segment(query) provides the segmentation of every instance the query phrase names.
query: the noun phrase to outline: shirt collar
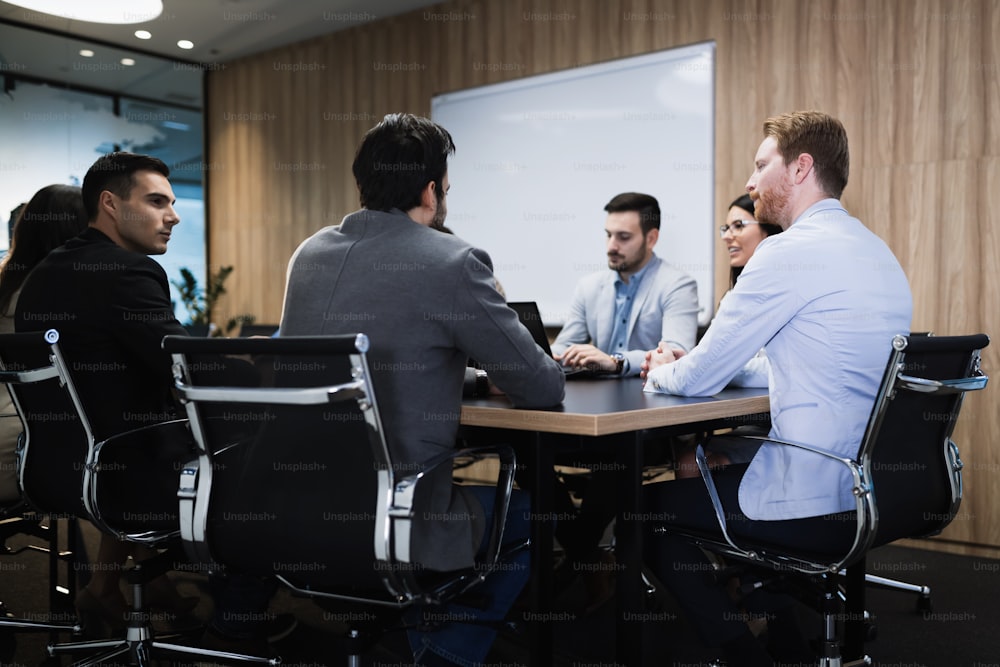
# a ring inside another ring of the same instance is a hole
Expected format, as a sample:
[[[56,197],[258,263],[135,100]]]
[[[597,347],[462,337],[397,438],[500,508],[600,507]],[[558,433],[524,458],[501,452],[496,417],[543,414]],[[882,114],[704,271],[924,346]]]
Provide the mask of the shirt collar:
[[[846,214],[846,210],[838,199],[834,198],[826,198],[815,203],[800,214],[792,224],[795,224],[817,214],[830,211],[838,210]]]

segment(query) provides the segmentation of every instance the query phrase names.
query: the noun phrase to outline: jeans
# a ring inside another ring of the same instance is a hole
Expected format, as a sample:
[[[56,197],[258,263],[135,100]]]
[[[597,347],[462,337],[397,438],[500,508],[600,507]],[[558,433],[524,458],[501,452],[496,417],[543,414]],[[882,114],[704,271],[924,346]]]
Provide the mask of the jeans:
[[[410,610],[407,620],[417,620],[422,613],[433,619],[447,620],[439,629],[427,632],[411,630],[407,632],[415,660],[422,664],[435,662],[428,652],[464,667],[475,667],[484,661],[496,636],[496,629],[487,625],[478,625],[475,621],[501,623],[529,579],[530,553],[528,549],[521,549],[509,561],[500,561],[498,569],[469,592],[488,599],[488,608],[482,609],[449,603],[439,607],[420,607]],[[526,540],[530,532],[530,498],[526,492],[514,490],[503,537],[505,544]],[[474,494],[483,509],[487,526],[491,525],[494,511],[495,486],[467,486],[466,490]],[[483,555],[488,546],[489,534],[486,530],[477,555]]]

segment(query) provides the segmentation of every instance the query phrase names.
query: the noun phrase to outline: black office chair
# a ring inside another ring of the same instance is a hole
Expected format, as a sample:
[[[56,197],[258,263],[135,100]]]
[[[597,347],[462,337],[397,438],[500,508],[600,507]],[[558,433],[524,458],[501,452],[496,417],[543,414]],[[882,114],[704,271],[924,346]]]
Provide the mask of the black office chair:
[[[394,461],[388,448],[366,358],[368,337],[359,334],[322,337],[285,337],[269,339],[196,339],[168,336],[162,345],[173,357],[177,392],[183,401],[199,448],[198,457],[182,470],[181,491],[183,537],[191,559],[251,575],[275,577],[296,594],[311,597],[323,606],[342,604],[387,610],[394,624],[403,610],[415,604],[440,604],[465,593],[498,566],[505,555],[504,528],[512,490],[515,462],[510,448],[489,448],[501,457],[502,465],[496,492],[496,520],[491,527],[488,556],[472,569],[443,573],[429,572],[410,556],[411,520],[421,512],[436,466],[451,466],[454,458],[485,453],[487,449],[452,451],[418,466]],[[349,664],[354,664],[388,623],[365,612],[356,615],[369,623],[349,624],[347,634],[358,641],[348,644]],[[245,373],[233,373],[224,385],[217,370],[234,364],[234,356],[248,361]]]
[[[59,544],[58,518],[50,518],[35,512],[18,493],[18,497],[7,499],[0,507],[0,556],[12,557],[27,551],[39,551],[48,555],[48,592],[49,620],[38,618],[18,618],[9,613],[5,604],[0,601],[0,631],[68,631],[77,633],[82,630],[78,623],[57,620],[60,615],[59,608],[73,599],[65,594],[75,589],[75,570],[71,567],[66,568],[66,589],[60,587],[59,565],[72,557],[76,546],[74,539],[76,528],[73,518],[68,518],[67,532],[70,550],[61,550]],[[0,383],[19,383],[32,381],[31,375],[6,366],[0,357]],[[22,454],[25,442],[23,431],[19,437],[13,460],[1,462],[5,466],[12,466],[16,476],[20,477]],[[9,546],[8,541],[15,537],[29,537],[42,543],[33,541],[17,546]],[[15,410],[8,414],[0,415],[2,419],[13,420],[23,429],[20,418]],[[5,386],[1,391],[9,391]]]
[[[144,585],[167,570],[177,557],[168,547],[180,541],[176,481],[181,463],[191,457],[194,446],[185,419],[140,428],[97,443],[69,367],[58,345],[59,334],[55,329],[44,332],[0,335],[0,363],[15,374],[6,377],[17,410],[24,425],[24,442],[21,454],[20,482],[24,498],[35,511],[52,516],[73,516],[89,520],[101,530],[120,539],[166,550],[156,557],[136,564],[124,574],[132,589],[132,603],[125,638],[49,644],[49,654],[97,652],[89,658],[74,664],[78,667],[101,664],[121,658],[134,665],[148,665],[154,652],[213,656],[213,652],[191,646],[155,640],[150,613],[145,604]]]
[[[716,511],[720,530],[711,532],[670,522],[660,525],[656,531],[682,534],[711,552],[773,573],[780,580],[790,573],[811,578],[821,583],[823,627],[820,667],[839,667],[845,664],[872,664],[863,654],[864,570],[866,554],[872,549],[900,539],[936,535],[955,518],[962,496],[961,462],[956,444],[951,439],[966,392],[983,389],[989,380],[980,369],[980,350],[990,344],[987,336],[980,334],[967,336],[895,336],[892,341],[892,350],[861,445],[855,459],[844,458],[807,444],[758,438],[766,442],[803,449],[843,464],[851,473],[856,506],[853,512],[856,530],[853,542],[838,553],[803,553],[779,543],[752,543],[727,531],[726,509],[722,506],[703,452],[699,446],[699,466]],[[843,662],[837,621],[845,595],[841,573],[846,570],[847,576],[847,663]],[[833,517],[816,517],[821,523]]]

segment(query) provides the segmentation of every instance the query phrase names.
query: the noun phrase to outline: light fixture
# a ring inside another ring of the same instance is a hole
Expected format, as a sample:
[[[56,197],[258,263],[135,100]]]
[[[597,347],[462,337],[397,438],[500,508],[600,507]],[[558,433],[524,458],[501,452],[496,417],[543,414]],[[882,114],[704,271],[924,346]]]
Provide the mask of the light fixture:
[[[41,13],[52,15],[73,20],[109,24],[129,24],[145,22],[157,18],[163,11],[163,0],[102,0],[98,2],[79,2],[79,0],[4,0],[9,4]]]
[[[183,49],[192,49],[195,45],[189,40],[180,40],[177,42],[177,46]]]
[[[82,49],[78,52],[80,56],[89,58],[94,56],[95,54],[93,50],[89,49]]]
[[[135,65],[135,60],[131,58],[125,57],[120,60],[120,63],[124,66],[131,66]]]
[[[138,30],[134,32],[134,36],[140,39],[146,40],[151,39],[152,35],[149,31],[145,30]]]

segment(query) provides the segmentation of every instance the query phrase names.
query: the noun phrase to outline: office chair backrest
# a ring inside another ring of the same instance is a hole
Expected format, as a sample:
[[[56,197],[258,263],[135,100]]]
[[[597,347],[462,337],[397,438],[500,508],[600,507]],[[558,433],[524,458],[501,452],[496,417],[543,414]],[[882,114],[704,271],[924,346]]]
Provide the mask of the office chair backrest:
[[[178,461],[188,460],[192,449],[190,434],[182,422],[146,427],[96,442],[86,409],[73,381],[73,373],[59,346],[60,332],[54,330],[0,335],[0,361],[5,369],[0,381],[6,381],[25,430],[19,458],[19,483],[25,500],[36,510],[46,514],[89,519],[102,530],[130,540],[154,543],[178,531],[177,494]]]
[[[199,500],[206,480],[211,484],[209,507],[203,507],[205,541],[213,560],[236,570],[261,575],[278,574],[299,588],[351,591],[384,590],[384,580],[393,573],[378,570],[386,555],[389,524],[385,517],[394,471],[385,443],[365,356],[368,340],[362,335],[261,339],[216,339],[164,338],[164,349],[173,355],[178,391],[186,405],[194,435],[207,454],[210,468],[198,471]]]
[[[0,362],[3,368],[3,381],[7,383],[24,428],[24,436],[18,464],[19,483],[24,497],[33,508],[44,513],[89,518],[83,499],[83,470],[94,443],[88,422],[80,417],[81,412],[74,403],[74,395],[66,388],[67,367],[58,346],[59,334],[55,329],[43,332],[0,334]]]
[[[871,544],[875,546],[906,537],[920,537],[940,532],[954,517],[961,499],[961,465],[956,447],[951,440],[965,392],[983,388],[987,380],[980,370],[980,350],[990,343],[986,335],[964,336],[896,336],[893,340],[893,349],[859,455],[873,488],[879,522]]]

